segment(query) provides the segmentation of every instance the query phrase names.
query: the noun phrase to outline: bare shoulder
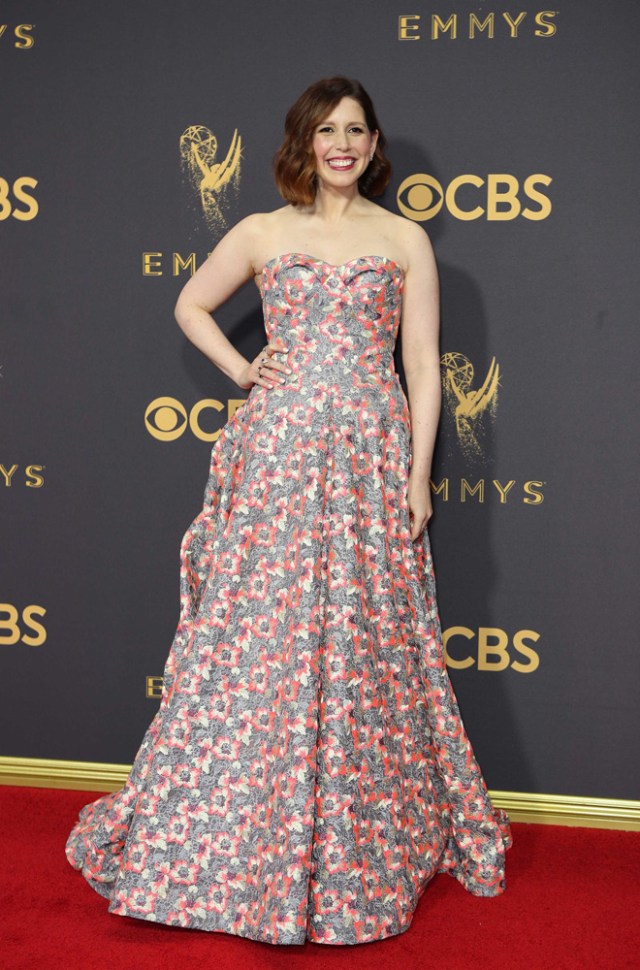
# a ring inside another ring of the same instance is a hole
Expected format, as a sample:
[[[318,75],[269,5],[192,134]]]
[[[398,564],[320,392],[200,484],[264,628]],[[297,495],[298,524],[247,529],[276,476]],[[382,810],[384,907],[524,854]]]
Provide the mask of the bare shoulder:
[[[430,238],[424,228],[418,223],[398,215],[398,228],[399,238],[405,257],[405,265],[408,275],[413,270],[433,276],[436,272],[435,256]]]
[[[239,241],[241,239],[248,243],[253,240],[257,240],[264,230],[269,213],[258,212],[250,214],[243,218],[232,227],[226,235],[229,237],[233,237]]]
[[[221,251],[232,251],[236,253],[240,251],[246,256],[254,268],[261,266],[264,259],[264,250],[269,246],[269,241],[284,223],[287,217],[285,210],[291,207],[286,206],[270,212],[257,212],[248,215],[235,224],[225,235],[216,248]]]
[[[257,212],[248,215],[235,224],[229,232],[228,235],[232,234],[246,238],[260,239],[263,235],[268,234],[285,222],[289,216],[288,210],[290,210],[292,206],[285,206],[276,210],[265,212]]]
[[[384,209],[380,208],[380,218],[386,235],[393,243],[394,248],[402,255],[403,264],[407,270],[417,263],[433,260],[433,251],[429,237],[421,225],[407,218]]]
[[[431,242],[427,233],[420,224],[403,216],[392,214],[391,215],[394,220],[394,226],[398,240],[406,251],[409,258],[413,255],[415,256],[429,254],[433,252]]]

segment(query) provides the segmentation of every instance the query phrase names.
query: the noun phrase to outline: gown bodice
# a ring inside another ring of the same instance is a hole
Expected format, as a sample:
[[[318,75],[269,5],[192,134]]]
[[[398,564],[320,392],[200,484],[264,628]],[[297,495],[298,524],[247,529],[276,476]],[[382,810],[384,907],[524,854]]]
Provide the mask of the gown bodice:
[[[393,356],[400,325],[404,279],[402,267],[390,258],[375,255],[359,257],[338,266],[302,253],[289,253],[274,258],[265,264],[258,280],[262,298],[266,333],[270,341],[279,339],[290,348],[286,363],[308,384],[316,374],[319,379],[340,383],[384,383],[395,376]]]

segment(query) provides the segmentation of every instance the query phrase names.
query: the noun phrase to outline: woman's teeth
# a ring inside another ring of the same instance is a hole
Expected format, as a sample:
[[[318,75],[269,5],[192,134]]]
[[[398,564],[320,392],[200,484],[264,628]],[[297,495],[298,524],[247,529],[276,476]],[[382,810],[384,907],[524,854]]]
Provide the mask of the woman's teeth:
[[[355,163],[355,159],[333,159],[328,161],[329,166],[335,169],[347,169],[352,167]]]

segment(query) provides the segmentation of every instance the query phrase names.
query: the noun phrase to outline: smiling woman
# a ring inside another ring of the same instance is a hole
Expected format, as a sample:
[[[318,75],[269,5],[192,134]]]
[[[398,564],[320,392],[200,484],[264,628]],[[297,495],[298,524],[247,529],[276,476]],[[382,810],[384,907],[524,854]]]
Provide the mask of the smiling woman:
[[[177,322],[194,344],[250,395],[221,431],[213,447],[203,509],[184,535],[181,551],[181,615],[164,673],[162,701],[122,790],[85,807],[67,842],[68,859],[109,902],[112,913],[281,944],[319,943],[348,945],[406,932],[424,888],[438,871],[451,874],[476,896],[495,896],[504,890],[504,854],[511,840],[507,816],[494,808],[462,722],[445,664],[427,525],[431,515],[430,468],[440,405],[438,280],[431,244],[421,227],[371,202],[390,177],[383,135],[368,95],[357,81],[332,77],[311,86],[288,112],[284,142],[275,161],[277,183],[289,204],[273,212],[250,215],[228,233],[184,288],[176,305]],[[253,361],[244,360],[210,316],[251,275],[260,286],[268,344]],[[394,366],[394,352],[401,327],[408,400]]]
[[[285,138],[274,160],[275,180],[281,195],[293,205],[310,205],[314,201],[318,183],[318,168],[319,152],[335,150],[336,157],[345,146],[337,144],[336,137],[348,139],[346,153],[356,161],[356,152],[364,150],[365,166],[357,175],[358,187],[361,194],[367,198],[381,194],[388,183],[391,169],[384,152],[386,140],[379,124],[371,98],[358,81],[342,78],[332,78],[310,86],[288,111],[285,121]],[[346,99],[343,108],[344,117],[337,119],[336,115],[342,99]],[[348,127],[341,129],[335,125],[337,121]],[[353,171],[355,165],[351,164],[348,171]]]

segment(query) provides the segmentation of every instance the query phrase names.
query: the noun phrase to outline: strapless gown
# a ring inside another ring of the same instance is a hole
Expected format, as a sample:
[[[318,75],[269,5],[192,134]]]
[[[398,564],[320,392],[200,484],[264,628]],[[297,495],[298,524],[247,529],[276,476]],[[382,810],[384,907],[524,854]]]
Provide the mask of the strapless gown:
[[[293,252],[273,259],[263,269],[260,285],[267,336],[285,341],[293,373],[272,390],[255,385],[214,443],[202,510],[185,534],[181,550],[181,613],[165,670],[162,700],[123,788],[85,807],[69,838],[66,856],[97,892],[110,899],[109,912],[177,926],[229,933],[276,944],[356,944],[401,933],[408,928],[420,896],[435,873],[449,873],[475,896],[494,896],[504,891],[504,851],[512,843],[507,815],[493,806],[465,730],[445,666],[428,534],[412,543],[406,492],[411,459],[410,412],[392,359],[401,316],[404,276],[400,265],[382,256],[368,256],[337,266]]]

